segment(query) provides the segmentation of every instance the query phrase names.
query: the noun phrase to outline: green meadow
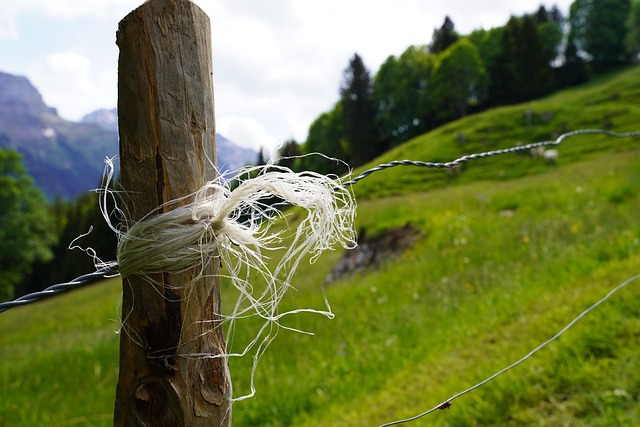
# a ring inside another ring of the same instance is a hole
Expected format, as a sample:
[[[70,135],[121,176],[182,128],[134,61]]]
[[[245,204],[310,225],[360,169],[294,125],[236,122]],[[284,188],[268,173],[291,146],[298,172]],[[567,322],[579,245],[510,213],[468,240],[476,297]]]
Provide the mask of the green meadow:
[[[506,367],[545,341],[616,286],[640,271],[640,139],[583,135],[562,142],[556,163],[521,153],[471,161],[458,173],[412,167],[399,167],[374,174],[353,187],[358,201],[356,228],[361,236],[378,236],[409,223],[420,235],[414,247],[374,267],[323,286],[324,280],[342,255],[342,249],[324,254],[312,265],[303,261],[280,311],[304,307],[323,309],[325,294],[336,317],[332,320],[312,313],[289,316],[283,324],[315,333],[311,336],[282,329],[260,362],[256,378],[257,395],[232,406],[235,426],[373,426],[422,413]],[[640,425],[640,279],[629,284],[568,330],[565,334],[520,365],[478,389],[454,400],[450,409],[439,410],[407,425],[426,426],[623,426]],[[0,426],[111,426],[118,365],[118,306],[121,282],[115,278],[68,294],[0,314]],[[552,139],[569,130],[606,127],[613,131],[640,130],[640,74],[637,67],[615,72],[585,86],[558,93],[541,100],[466,117],[399,146],[367,166],[398,159],[449,161],[466,154]],[[235,396],[249,392],[251,359],[231,360]],[[239,322],[235,334],[239,342],[251,338],[252,325]],[[223,285],[224,307],[231,308],[235,294]]]

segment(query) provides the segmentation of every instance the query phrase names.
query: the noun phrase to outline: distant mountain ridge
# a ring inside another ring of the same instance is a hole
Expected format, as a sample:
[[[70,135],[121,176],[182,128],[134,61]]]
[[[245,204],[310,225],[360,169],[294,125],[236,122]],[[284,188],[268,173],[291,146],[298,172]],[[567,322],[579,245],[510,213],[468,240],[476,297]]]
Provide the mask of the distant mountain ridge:
[[[22,154],[27,170],[49,199],[59,198],[72,199],[87,191],[97,188],[100,184],[104,167],[104,158],[118,156],[117,114],[115,109],[103,109],[88,114],[79,122],[67,121],[59,116],[56,109],[46,105],[37,89],[32,85],[26,77],[0,72],[0,147],[14,149]],[[249,163],[254,163],[259,155],[256,151],[241,147],[218,134],[217,138],[218,164],[221,170],[235,169]]]
[[[15,149],[23,155],[25,165],[29,173],[49,198],[60,197],[64,199],[74,198],[80,194],[99,185],[106,155],[113,157],[118,154],[117,134],[105,131],[95,125],[69,122],[59,117],[55,108],[48,107],[35,87],[24,77],[4,73],[0,73],[0,146]]]
[[[117,108],[111,109],[100,109],[92,112],[82,117],[80,121],[82,123],[88,123],[93,124],[98,126],[104,130],[108,131],[117,132],[118,130],[118,125]]]

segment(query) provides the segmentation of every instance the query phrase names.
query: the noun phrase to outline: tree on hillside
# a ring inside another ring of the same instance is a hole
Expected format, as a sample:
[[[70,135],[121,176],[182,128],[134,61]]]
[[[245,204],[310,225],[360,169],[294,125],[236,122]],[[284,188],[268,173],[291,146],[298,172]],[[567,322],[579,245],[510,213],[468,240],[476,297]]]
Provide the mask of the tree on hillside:
[[[516,49],[514,37],[516,22],[513,16],[508,22],[501,34],[500,45],[494,60],[489,69],[489,93],[490,103],[494,105],[500,105],[514,102],[514,91],[518,83],[518,78],[515,63]]]
[[[567,87],[577,85],[588,81],[590,76],[588,65],[583,58],[578,55],[577,47],[571,37],[568,38],[564,52],[564,60],[562,65],[556,71],[557,79],[559,87]]]
[[[293,169],[299,159],[295,158],[301,155],[302,153],[300,146],[294,139],[289,139],[282,144],[278,149],[277,155],[278,159],[277,164],[288,168]]]
[[[337,103],[333,109],[320,115],[311,125],[309,129],[307,139],[302,148],[305,154],[316,153],[321,153],[329,157],[349,162],[345,149],[346,145],[344,134],[342,107],[342,103]],[[345,172],[345,167],[338,162],[331,161],[318,155],[306,156],[303,160],[304,168],[325,174],[332,173],[337,174],[341,174]]]
[[[486,70],[493,70],[497,60],[501,53],[501,48],[503,37],[504,37],[505,27],[498,27],[487,30],[481,29],[475,30],[467,37],[477,48]]]
[[[343,81],[340,88],[340,95],[342,110],[344,136],[347,143],[347,154],[351,161],[351,166],[360,166],[381,153],[383,149],[380,145],[378,136],[375,126],[375,111],[372,99],[372,83],[369,71],[365,66],[360,56],[356,53],[349,62],[349,66],[344,70]]]
[[[554,78],[550,62],[557,55],[556,47],[560,40],[558,36],[555,46],[545,48],[537,26],[533,17],[524,15],[519,21],[519,27],[514,35],[515,39],[516,53],[516,71],[519,77],[520,85],[521,100],[527,100],[536,98],[549,92],[554,87]]]
[[[565,21],[564,17],[557,5],[553,5],[551,10],[549,13],[549,17],[550,21],[554,22],[557,24],[562,25]]]
[[[564,22],[564,18],[556,5],[549,13],[545,7],[541,5],[533,17],[544,52],[545,57],[547,62],[550,63],[556,59],[559,55],[563,36],[562,26]]]
[[[554,60],[558,57],[563,37],[562,29],[560,25],[552,21],[548,21],[538,24],[537,25],[537,30],[543,51],[544,60],[549,64],[552,64]]]
[[[486,73],[477,49],[468,39],[461,39],[439,55],[434,66],[432,79],[436,101],[438,118],[445,121],[466,115],[469,106],[479,102],[484,95],[486,86]]]
[[[30,272],[32,265],[35,261],[51,259],[52,255],[50,247],[56,240],[51,219],[48,214],[47,202],[42,193],[35,185],[33,180],[27,173],[23,165],[21,156],[13,150],[0,149],[0,209],[0,278],[0,300],[12,299],[14,292],[14,288],[26,274]]]
[[[393,147],[413,137],[425,132],[434,126],[430,79],[435,56],[429,53],[426,47],[411,46],[398,58],[391,56],[382,64],[375,77],[374,83],[373,98],[377,115],[377,126],[385,147]]]
[[[501,42],[500,51],[490,71],[491,84],[490,89],[491,102],[495,105],[526,101],[543,95],[551,90],[554,86],[554,76],[549,61],[550,54],[545,51],[534,17],[526,15],[520,18],[511,17],[504,30]]]
[[[542,23],[547,22],[550,20],[549,14],[544,5],[540,5],[538,9],[534,15],[535,19],[538,24]]]
[[[83,194],[73,201],[65,201],[57,199],[50,208],[56,232],[59,237],[58,242],[52,247],[53,259],[49,261],[40,261],[35,264],[30,275],[26,276],[19,286],[18,290],[21,294],[39,291],[54,283],[61,283],[94,270],[94,259],[79,248],[91,248],[99,258],[105,261],[116,260],[117,235],[112,231],[103,217],[99,205],[99,194],[92,192]],[[112,224],[117,225],[119,220],[115,212],[110,212],[110,219]],[[70,251],[69,246],[73,241],[76,248]]]
[[[627,22],[628,30],[626,45],[628,51],[632,58],[637,61],[640,54],[640,0],[633,0],[631,6],[631,11]]]
[[[456,33],[454,24],[452,20],[447,15],[442,25],[439,29],[434,29],[431,43],[429,44],[429,48],[432,53],[440,53],[456,42],[461,37]]]
[[[629,57],[627,49],[628,18],[631,11],[630,0],[577,0],[571,5],[569,21],[571,26],[571,36],[580,52],[587,53],[596,68],[606,68],[612,65],[626,63]]]

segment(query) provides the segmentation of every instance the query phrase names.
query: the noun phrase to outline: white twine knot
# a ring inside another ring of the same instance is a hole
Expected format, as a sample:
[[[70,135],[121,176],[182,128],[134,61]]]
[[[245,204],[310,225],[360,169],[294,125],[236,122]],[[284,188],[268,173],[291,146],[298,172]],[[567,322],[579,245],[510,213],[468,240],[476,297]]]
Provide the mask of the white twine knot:
[[[204,185],[195,195],[193,203],[159,214],[151,214],[119,234],[118,263],[121,276],[139,275],[143,276],[164,272],[176,273],[198,266],[220,256],[226,264],[235,265],[234,255],[242,254],[242,259],[264,266],[262,252],[281,249],[281,232],[271,233],[270,228],[276,218],[283,216],[280,212],[264,202],[276,197],[288,204],[303,208],[308,213],[298,226],[292,243],[273,273],[281,273],[282,265],[292,262],[296,267],[301,257],[311,252],[313,261],[324,251],[338,244],[351,249],[355,244],[355,232],[353,226],[355,214],[355,201],[350,191],[340,185],[339,179],[311,172],[296,173],[286,167],[272,166],[245,168],[230,180],[221,177]],[[234,183],[238,185],[232,190],[230,185]]]
[[[124,231],[111,227],[119,236],[117,256],[120,275],[124,277],[135,275],[147,278],[153,284],[149,275],[162,272],[175,273],[195,268],[204,270],[208,263],[222,261],[224,268],[221,274],[239,293],[230,315],[220,315],[226,325],[226,354],[180,354],[181,357],[215,358],[244,356],[251,352],[253,356],[250,393],[234,400],[242,400],[255,395],[254,378],[259,360],[281,328],[308,333],[282,325],[280,320],[288,315],[304,312],[333,317],[328,301],[324,310],[302,308],[280,313],[279,304],[288,290],[299,263],[308,255],[313,263],[323,251],[332,249],[338,244],[348,249],[356,246],[354,224],[356,204],[350,187],[343,185],[338,177],[326,176],[313,172],[295,172],[285,167],[269,165],[244,168],[229,180],[222,177],[207,183],[193,195],[193,202],[162,213],[153,212]],[[240,343],[232,338],[236,320],[258,316],[264,321],[249,343]],[[267,204],[275,198],[297,207],[284,213]],[[107,203],[109,191],[105,190],[102,202],[103,213],[108,222]],[[280,231],[271,230],[279,219],[287,221]],[[107,186],[114,173],[112,168],[107,177]],[[236,352],[231,346],[241,347]],[[170,203],[161,208],[172,207]]]

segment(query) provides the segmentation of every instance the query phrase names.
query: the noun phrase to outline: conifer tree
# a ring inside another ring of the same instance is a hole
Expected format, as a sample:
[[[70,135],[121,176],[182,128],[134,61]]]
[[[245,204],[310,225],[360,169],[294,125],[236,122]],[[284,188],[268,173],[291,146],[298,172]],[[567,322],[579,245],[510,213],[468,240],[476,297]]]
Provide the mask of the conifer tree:
[[[0,301],[11,299],[14,295],[15,288],[19,283],[31,270],[33,264],[37,261],[46,261],[52,258],[51,247],[56,239],[51,219],[48,212],[46,199],[27,172],[23,165],[22,156],[14,150],[0,149],[0,297]]]
[[[450,17],[446,16],[444,21],[442,25],[439,29],[434,29],[431,42],[429,46],[431,53],[439,53],[445,50],[459,39],[459,35],[456,33],[454,24]]]
[[[571,37],[568,38],[564,53],[564,63],[557,71],[558,81],[559,87],[568,87],[586,82],[589,78],[589,71],[588,64],[578,54],[577,48]]]
[[[340,95],[342,110],[344,136],[347,143],[347,154],[351,161],[352,166],[362,165],[382,152],[375,126],[375,111],[372,99],[372,79],[360,56],[356,53],[349,62],[349,66],[344,71],[342,84],[340,88]]]
[[[570,12],[571,37],[574,41],[578,50],[586,53],[590,56],[592,64],[599,70],[614,65],[626,63],[629,58],[627,47],[628,20],[631,10],[630,0],[577,0],[571,5]]]
[[[627,22],[628,30],[626,41],[626,46],[629,53],[633,59],[638,60],[640,55],[640,0],[632,0],[631,11]]]
[[[515,36],[516,44],[516,60],[517,86],[519,90],[517,102],[536,98],[549,92],[554,87],[554,77],[549,62],[548,55],[540,37],[537,26],[533,17],[526,15],[520,19]]]
[[[256,165],[259,166],[264,165],[267,163],[266,160],[263,147],[260,147],[258,155],[256,161]]]
[[[293,169],[297,159],[295,157],[301,156],[301,150],[300,146],[295,139],[289,139],[280,146],[278,150],[278,159],[277,164],[288,168]]]
[[[548,55],[541,40],[534,18],[530,16],[525,16],[520,18],[512,17],[508,22],[503,33],[500,51],[490,72],[491,76],[491,100],[496,105],[526,101],[545,94],[554,87],[554,77],[549,62]]]

